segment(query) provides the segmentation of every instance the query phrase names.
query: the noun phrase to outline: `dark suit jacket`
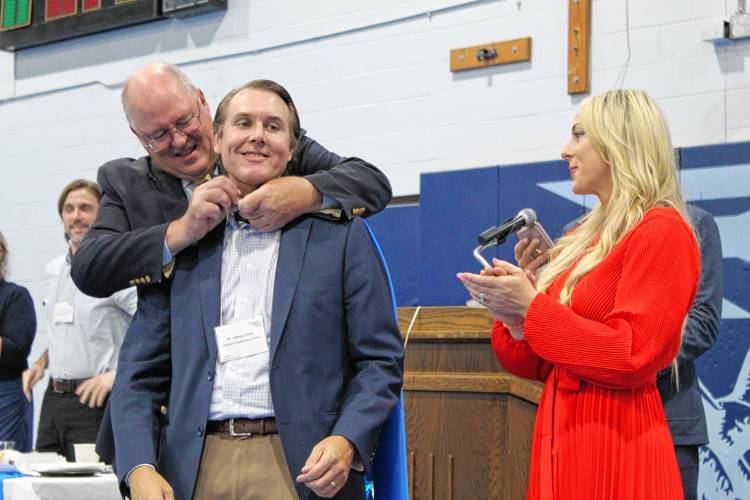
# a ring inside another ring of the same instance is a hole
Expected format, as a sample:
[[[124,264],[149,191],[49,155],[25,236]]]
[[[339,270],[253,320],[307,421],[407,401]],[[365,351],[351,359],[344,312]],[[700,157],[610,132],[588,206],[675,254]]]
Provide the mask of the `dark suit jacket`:
[[[358,217],[345,224],[305,216],[287,226],[282,233],[275,281],[270,339],[270,381],[276,419],[290,473],[296,477],[315,443],[334,433],[348,438],[369,471],[381,428],[399,398],[402,378],[403,350],[385,271],[362,221]],[[178,499],[191,499],[197,476],[212,392],[216,355],[214,328],[220,321],[221,265],[225,224],[221,224],[196,245],[180,253],[174,275],[169,283],[142,288],[138,311],[132,322],[121,351],[117,378],[111,399],[119,480],[123,481],[127,473],[137,464],[154,463],[174,488]],[[363,474],[351,471],[350,480],[337,498],[361,499],[363,494]],[[302,500],[316,497],[302,484],[296,487]],[[168,411],[163,432],[160,408],[168,398]]]
[[[73,258],[71,274],[76,285],[83,293],[95,297],[105,297],[135,284],[158,283],[162,278],[162,252],[167,225],[185,214],[188,204],[180,180],[163,171],[148,156],[137,159],[123,158],[106,163],[99,169],[98,181],[104,192],[96,221]],[[391,189],[387,179],[375,166],[356,158],[343,158],[325,149],[304,134],[284,175],[304,176],[322,193],[338,201],[342,208],[342,218],[350,218],[356,215],[365,216],[382,210],[391,199]]]
[[[711,215],[699,208],[691,205],[689,211],[699,241],[701,257],[700,282],[696,297],[687,317],[687,323],[683,336],[681,349],[678,355],[679,379],[679,391],[674,383],[671,368],[662,371],[657,378],[657,383],[674,443],[679,446],[708,444],[707,425],[696,374],[694,360],[710,348],[716,340],[719,330],[723,296],[723,266],[720,236],[718,228]]]

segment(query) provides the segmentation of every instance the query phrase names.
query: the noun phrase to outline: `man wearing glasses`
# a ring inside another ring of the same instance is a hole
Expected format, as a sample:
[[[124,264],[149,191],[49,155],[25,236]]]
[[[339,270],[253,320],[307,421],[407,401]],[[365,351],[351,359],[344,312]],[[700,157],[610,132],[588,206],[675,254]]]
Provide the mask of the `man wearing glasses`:
[[[237,211],[255,227],[263,231],[275,231],[303,214],[315,212],[334,219],[366,216],[381,210],[390,201],[391,191],[387,178],[374,166],[357,158],[343,158],[327,150],[303,134],[283,177],[267,183],[241,200],[238,189],[221,172],[214,146],[210,109],[203,93],[175,66],[160,63],[144,66],[128,78],[122,91],[122,104],[131,129],[149,154],[138,159],[122,158],[107,163],[99,169],[98,181],[105,193],[95,224],[82,243],[72,262],[72,277],[78,287],[89,296],[103,297],[130,286],[158,283],[170,276],[175,255],[204,236],[228,214]]]

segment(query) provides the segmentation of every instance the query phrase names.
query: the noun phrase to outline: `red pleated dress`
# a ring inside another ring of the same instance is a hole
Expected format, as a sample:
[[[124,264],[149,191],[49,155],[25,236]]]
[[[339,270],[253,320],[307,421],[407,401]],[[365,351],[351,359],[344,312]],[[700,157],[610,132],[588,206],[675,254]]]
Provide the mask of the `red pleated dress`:
[[[507,371],[522,377],[544,381],[545,385],[535,422],[527,499],[549,500],[682,499],[683,493],[672,441],[655,381],[657,372],[668,365],[678,352],[683,321],[693,301],[698,285],[700,265],[698,246],[691,230],[675,209],[659,207],[648,211],[641,222],[623,238],[603,261],[580,281],[574,290],[570,308],[559,303],[559,293],[572,267],[551,284],[545,294],[538,294],[529,307],[525,321],[523,341],[516,341],[499,322],[492,330],[492,345],[500,362]]]

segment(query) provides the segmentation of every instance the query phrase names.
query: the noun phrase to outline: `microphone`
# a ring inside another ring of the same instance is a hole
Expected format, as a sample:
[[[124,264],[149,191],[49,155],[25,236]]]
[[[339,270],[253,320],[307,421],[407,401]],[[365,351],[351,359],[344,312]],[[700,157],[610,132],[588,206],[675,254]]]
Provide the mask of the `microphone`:
[[[481,246],[490,243],[497,245],[503,244],[509,235],[525,227],[530,227],[534,225],[537,219],[535,211],[530,208],[524,208],[516,216],[508,219],[498,226],[491,227],[481,233],[478,237],[478,242]]]
[[[504,243],[509,235],[516,232],[525,227],[533,227],[536,223],[537,217],[535,211],[530,208],[524,208],[516,216],[508,219],[499,225],[491,227],[482,232],[478,237],[479,246],[474,249],[473,255],[477,261],[485,267],[491,267],[480,253],[487,248]]]

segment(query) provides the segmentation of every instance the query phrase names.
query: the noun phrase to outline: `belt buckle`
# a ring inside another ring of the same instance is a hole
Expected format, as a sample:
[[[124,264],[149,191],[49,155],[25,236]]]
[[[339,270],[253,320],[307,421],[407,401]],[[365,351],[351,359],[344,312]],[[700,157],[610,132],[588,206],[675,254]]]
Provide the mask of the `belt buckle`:
[[[235,432],[234,427],[234,418],[229,419],[229,432],[230,436],[235,437],[248,438],[253,436],[253,433],[245,432]]]
[[[60,394],[65,394],[66,391],[62,387],[63,383],[62,380],[58,379],[53,379],[52,383],[52,387],[53,393]]]

